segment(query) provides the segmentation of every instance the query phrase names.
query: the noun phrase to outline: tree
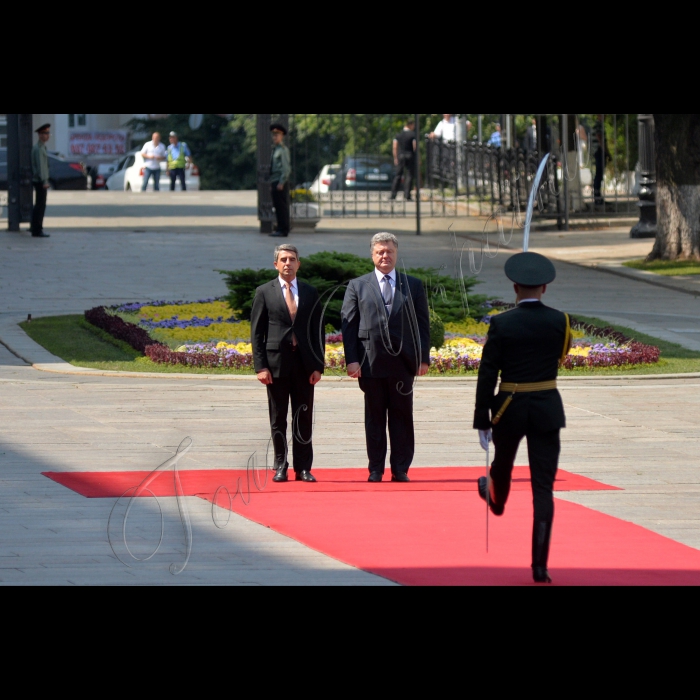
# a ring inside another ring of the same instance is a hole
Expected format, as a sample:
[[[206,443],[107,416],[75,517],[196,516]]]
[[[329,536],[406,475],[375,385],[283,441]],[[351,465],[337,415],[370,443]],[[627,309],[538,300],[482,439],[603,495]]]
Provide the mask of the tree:
[[[648,260],[700,259],[700,114],[654,114],[656,136],[657,188],[656,192],[658,223],[658,231],[655,246]]]

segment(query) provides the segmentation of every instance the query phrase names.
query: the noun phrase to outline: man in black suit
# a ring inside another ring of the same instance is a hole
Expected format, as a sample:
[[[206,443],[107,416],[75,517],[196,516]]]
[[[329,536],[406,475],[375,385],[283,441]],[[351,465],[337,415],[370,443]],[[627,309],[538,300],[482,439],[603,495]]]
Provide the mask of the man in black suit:
[[[301,265],[298,250],[289,244],[276,248],[274,265],[280,276],[257,289],[251,316],[252,340],[255,368],[259,381],[267,387],[272,437],[275,454],[275,483],[288,482],[287,420],[290,398],[292,406],[293,458],[296,480],[312,483],[317,481],[311,473],[313,462],[312,434],[313,422],[314,388],[321,379],[325,366],[325,343],[322,322],[322,311],[316,288],[297,280],[297,273]]]
[[[558,369],[571,348],[570,320],[567,315],[544,305],[541,300],[549,285],[556,278],[556,271],[549,259],[534,253],[522,253],[511,258],[506,265],[506,274],[513,283],[518,302],[515,309],[492,318],[480,368],[477,390],[474,428],[479,431],[482,446],[486,451],[492,439],[495,446],[495,456],[489,479],[482,477],[479,481],[479,495],[487,502],[494,516],[502,516],[510,493],[512,472],[520,443],[527,438],[534,504],[533,553],[533,574],[536,583],[551,583],[547,569],[554,511],[553,489],[560,455],[560,432],[566,425],[563,403],[557,387]],[[500,372],[501,378],[499,393],[494,395]]]
[[[371,484],[381,482],[384,474],[387,451],[387,417],[390,437],[392,481],[405,483],[410,481],[408,474],[415,452],[413,412],[413,384],[416,376],[424,376],[430,368],[430,323],[427,299],[422,281],[397,272],[398,240],[393,234],[381,233],[373,237],[371,249],[376,271],[349,283],[342,310],[342,328],[348,376],[358,379],[365,396],[365,424]]]

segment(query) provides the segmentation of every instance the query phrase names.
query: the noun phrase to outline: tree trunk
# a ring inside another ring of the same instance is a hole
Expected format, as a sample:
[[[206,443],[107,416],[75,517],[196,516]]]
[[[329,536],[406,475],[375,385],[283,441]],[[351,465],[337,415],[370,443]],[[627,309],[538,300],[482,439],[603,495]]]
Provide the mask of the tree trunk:
[[[655,246],[648,260],[700,259],[700,114],[654,114],[656,134],[657,176],[657,188],[656,195],[658,215],[658,231]]]

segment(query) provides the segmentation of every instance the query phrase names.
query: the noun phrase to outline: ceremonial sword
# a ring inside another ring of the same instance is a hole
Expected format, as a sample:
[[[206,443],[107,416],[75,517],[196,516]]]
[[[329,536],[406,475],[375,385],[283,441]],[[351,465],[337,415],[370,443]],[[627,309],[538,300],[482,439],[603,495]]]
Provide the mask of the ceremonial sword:
[[[532,187],[528,203],[523,244],[523,252],[528,252],[529,248],[530,232],[532,221],[534,214],[534,208],[541,180],[551,154],[547,154],[541,162]],[[488,441],[486,451],[486,469],[487,487],[486,510],[486,550],[489,554],[489,535],[490,513],[490,486],[491,482],[490,471],[490,441]]]

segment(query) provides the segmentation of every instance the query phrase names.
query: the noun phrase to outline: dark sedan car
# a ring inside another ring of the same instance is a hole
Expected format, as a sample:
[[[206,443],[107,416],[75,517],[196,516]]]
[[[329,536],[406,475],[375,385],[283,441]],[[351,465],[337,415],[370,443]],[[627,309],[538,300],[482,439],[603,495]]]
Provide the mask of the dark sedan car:
[[[51,188],[55,190],[86,190],[88,181],[87,173],[85,167],[82,163],[70,162],[63,158],[55,154],[49,153],[49,175]],[[8,190],[7,156],[7,149],[0,149],[0,190]]]
[[[331,191],[351,190],[360,191],[387,191],[391,189],[395,171],[392,159],[388,157],[367,155],[356,155],[348,157],[344,160],[340,170],[331,185]]]

